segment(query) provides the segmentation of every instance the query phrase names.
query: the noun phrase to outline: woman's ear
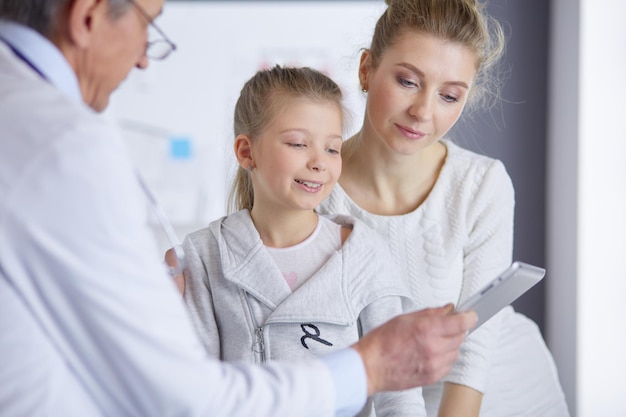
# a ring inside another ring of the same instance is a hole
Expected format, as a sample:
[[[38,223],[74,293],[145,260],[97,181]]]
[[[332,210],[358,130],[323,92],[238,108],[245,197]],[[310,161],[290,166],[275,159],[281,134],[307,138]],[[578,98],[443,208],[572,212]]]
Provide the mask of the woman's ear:
[[[359,77],[361,88],[365,93],[369,88],[368,81],[371,68],[371,53],[369,49],[364,49],[362,53],[360,58],[359,69]]]
[[[235,155],[238,162],[240,166],[244,169],[249,170],[255,167],[254,159],[252,153],[252,140],[249,136],[244,134],[240,134],[235,138],[234,147]]]

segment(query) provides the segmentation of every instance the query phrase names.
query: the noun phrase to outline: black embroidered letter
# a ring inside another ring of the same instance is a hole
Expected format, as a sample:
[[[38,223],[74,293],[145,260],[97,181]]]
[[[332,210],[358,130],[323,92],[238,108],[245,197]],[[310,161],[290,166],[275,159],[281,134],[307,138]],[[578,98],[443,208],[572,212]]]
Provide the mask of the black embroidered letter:
[[[312,324],[301,324],[301,328],[305,335],[301,337],[301,342],[303,346],[307,349],[309,349],[305,341],[308,337],[309,338],[328,346],[333,346],[333,344],[319,337],[320,336],[320,332],[319,328]],[[307,329],[307,327],[313,330],[315,333],[310,333]]]

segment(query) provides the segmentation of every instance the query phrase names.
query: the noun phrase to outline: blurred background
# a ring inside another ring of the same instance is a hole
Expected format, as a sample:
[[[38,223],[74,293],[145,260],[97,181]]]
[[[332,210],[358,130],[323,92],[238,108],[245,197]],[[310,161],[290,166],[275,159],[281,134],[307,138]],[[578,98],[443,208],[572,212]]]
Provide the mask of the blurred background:
[[[554,355],[572,416],[626,417],[626,398],[618,380],[626,373],[626,329],[621,316],[626,283],[626,138],[622,121],[626,116],[626,28],[626,0],[490,0],[487,10],[503,24],[509,42],[502,69],[506,77],[501,99],[493,109],[462,118],[449,135],[462,146],[504,161],[516,189],[515,259],[547,267],[546,279],[514,303],[516,309],[536,321]],[[232,149],[232,112],[242,84],[258,70],[275,64],[311,66],[328,74],[342,86],[352,117],[349,134],[361,125],[364,103],[356,74],[360,50],[367,47],[376,21],[386,6],[383,1],[168,1],[157,23],[179,47],[166,61],[152,62],[148,71],[134,71],[114,97],[105,115],[119,123],[138,168],[175,227],[179,238],[226,214],[226,199],[235,165]],[[163,252],[170,245],[155,222],[155,235]]]

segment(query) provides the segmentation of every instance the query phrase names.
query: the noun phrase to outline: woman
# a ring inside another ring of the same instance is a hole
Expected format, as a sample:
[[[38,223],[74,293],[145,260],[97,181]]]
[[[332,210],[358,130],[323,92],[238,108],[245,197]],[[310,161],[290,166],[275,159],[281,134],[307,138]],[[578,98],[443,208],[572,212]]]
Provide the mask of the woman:
[[[359,79],[367,100],[363,126],[342,148],[343,168],[338,185],[317,210],[322,213],[346,213],[361,219],[387,238],[394,257],[403,267],[413,296],[420,308],[451,302],[457,304],[471,295],[508,266],[512,260],[514,193],[511,181],[501,162],[464,150],[444,137],[469,104],[480,104],[489,87],[498,89],[488,76],[505,47],[501,27],[485,13],[483,5],[473,0],[393,0],[377,22],[371,46],[362,53],[359,69]],[[468,337],[454,368],[442,382],[424,389],[428,416],[569,416],[553,360],[536,325],[527,318],[508,307]]]

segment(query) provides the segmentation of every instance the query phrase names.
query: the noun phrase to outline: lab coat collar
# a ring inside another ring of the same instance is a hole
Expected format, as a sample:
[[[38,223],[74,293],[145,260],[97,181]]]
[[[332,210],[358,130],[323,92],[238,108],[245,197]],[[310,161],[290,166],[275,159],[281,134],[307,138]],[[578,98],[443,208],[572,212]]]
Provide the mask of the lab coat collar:
[[[0,39],[5,42],[30,66],[63,93],[67,96],[76,100],[82,102],[82,96],[76,75],[66,59],[60,51],[54,44],[34,30],[22,25],[12,22],[0,19]]]

